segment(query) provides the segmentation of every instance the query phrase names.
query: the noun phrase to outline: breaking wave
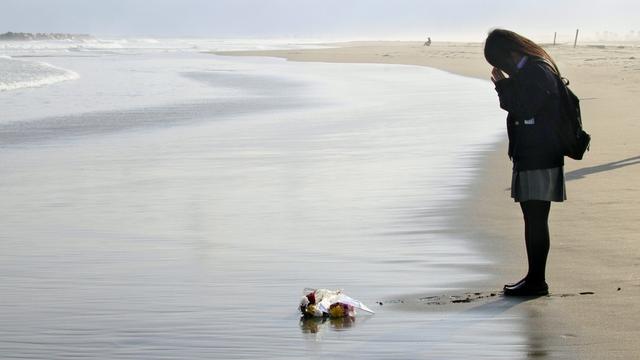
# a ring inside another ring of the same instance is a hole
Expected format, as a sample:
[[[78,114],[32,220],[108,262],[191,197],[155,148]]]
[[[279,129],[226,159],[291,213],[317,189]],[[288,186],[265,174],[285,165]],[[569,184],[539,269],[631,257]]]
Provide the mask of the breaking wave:
[[[60,68],[44,62],[15,59],[9,56],[0,56],[0,91],[6,91],[24,88],[44,86],[64,81],[73,80],[79,78],[78,74],[69,70]]]

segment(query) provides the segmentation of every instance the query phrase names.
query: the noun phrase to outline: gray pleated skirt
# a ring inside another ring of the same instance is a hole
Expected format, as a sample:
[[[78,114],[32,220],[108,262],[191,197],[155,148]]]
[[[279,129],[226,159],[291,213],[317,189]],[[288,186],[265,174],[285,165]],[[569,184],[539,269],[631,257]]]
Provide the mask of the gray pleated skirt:
[[[558,167],[554,168],[519,171],[514,171],[512,176],[511,197],[517,202],[522,202],[530,200],[539,200],[546,201],[561,202],[567,199],[563,167]]]

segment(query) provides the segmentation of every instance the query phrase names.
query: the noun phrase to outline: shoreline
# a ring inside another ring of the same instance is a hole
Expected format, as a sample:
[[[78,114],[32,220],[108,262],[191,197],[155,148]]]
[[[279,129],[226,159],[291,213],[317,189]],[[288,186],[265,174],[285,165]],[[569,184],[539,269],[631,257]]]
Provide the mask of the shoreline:
[[[561,46],[546,48],[557,62],[563,74],[572,81],[571,87],[580,96],[585,129],[593,135],[592,149],[581,162],[567,159],[565,167],[569,200],[561,204],[553,204],[550,217],[551,247],[548,264],[548,275],[552,296],[514,304],[505,313],[525,313],[529,336],[538,342],[536,348],[544,354],[553,356],[555,352],[574,355],[579,359],[628,358],[640,355],[640,344],[636,340],[640,332],[636,323],[640,320],[635,299],[640,293],[640,258],[635,236],[640,230],[636,220],[640,205],[640,192],[634,184],[640,172],[640,159],[634,146],[640,133],[633,105],[640,91],[640,47],[636,45],[626,46],[580,46],[576,48]],[[459,218],[463,232],[471,239],[478,237],[487,241],[479,246],[494,262],[491,268],[499,282],[485,283],[486,289],[499,290],[502,283],[519,279],[526,271],[526,259],[522,237],[522,224],[520,210],[507,193],[511,174],[511,165],[506,155],[506,130],[505,140],[497,144],[479,163],[478,179],[471,187]],[[494,91],[489,81],[490,66],[484,62],[481,43],[434,43],[428,48],[417,42],[354,42],[337,44],[336,48],[289,50],[214,52],[217,55],[280,57],[292,61],[405,64],[427,66],[464,76],[483,79],[488,82],[487,91]]]

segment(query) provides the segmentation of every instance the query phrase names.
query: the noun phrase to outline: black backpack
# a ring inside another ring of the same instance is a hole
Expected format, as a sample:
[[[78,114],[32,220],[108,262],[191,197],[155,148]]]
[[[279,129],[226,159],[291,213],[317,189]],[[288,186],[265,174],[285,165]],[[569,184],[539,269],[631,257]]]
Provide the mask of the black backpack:
[[[560,95],[562,114],[562,121],[559,122],[556,127],[563,150],[564,155],[576,160],[580,160],[584,157],[585,152],[589,150],[591,137],[587,132],[585,132],[582,126],[580,106],[578,97],[572,91],[568,86],[569,82],[567,79],[558,77],[558,87]]]

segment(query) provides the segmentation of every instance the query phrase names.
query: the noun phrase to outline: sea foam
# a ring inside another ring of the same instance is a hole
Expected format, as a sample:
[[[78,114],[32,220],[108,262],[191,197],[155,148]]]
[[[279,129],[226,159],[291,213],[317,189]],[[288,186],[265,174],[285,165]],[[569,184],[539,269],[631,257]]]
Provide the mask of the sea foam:
[[[63,81],[72,80],[79,78],[78,74],[70,70],[64,69],[44,62],[23,60],[4,55],[0,57],[0,91],[5,91],[31,87],[37,87],[52,84]]]

